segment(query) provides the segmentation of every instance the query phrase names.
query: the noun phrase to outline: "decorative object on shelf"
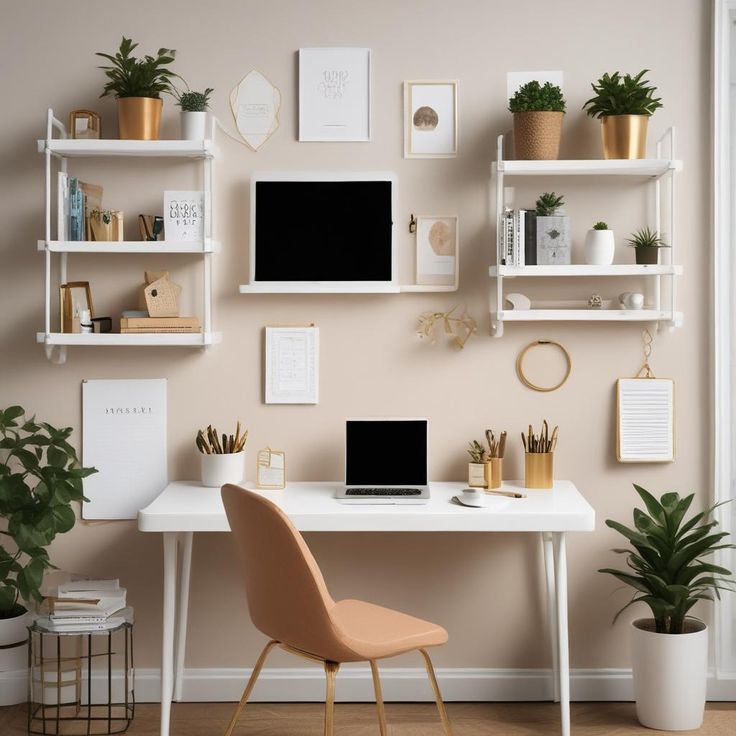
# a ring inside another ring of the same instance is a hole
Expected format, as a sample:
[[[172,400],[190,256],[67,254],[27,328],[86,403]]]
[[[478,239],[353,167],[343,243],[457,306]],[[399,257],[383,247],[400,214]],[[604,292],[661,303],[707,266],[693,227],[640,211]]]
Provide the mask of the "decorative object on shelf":
[[[476,440],[470,442],[467,451],[472,461],[468,464],[468,485],[477,488],[486,488],[488,483],[487,478],[488,473],[486,459],[487,451],[485,447]]]
[[[537,265],[569,265],[571,261],[571,229],[569,216],[558,213],[564,204],[564,197],[553,192],[545,192],[536,200]]]
[[[619,303],[622,309],[633,310],[639,310],[643,308],[644,304],[644,294],[637,292],[622,292],[618,298]]]
[[[59,429],[26,414],[21,406],[11,406],[0,411],[0,433],[3,451],[0,461],[0,475],[12,496],[12,503],[7,500],[0,503],[0,513],[5,531],[0,538],[0,676],[27,668],[27,628],[31,623],[33,616],[22,602],[34,604],[42,600],[40,589],[44,572],[51,566],[47,548],[58,534],[66,533],[74,526],[76,518],[73,504],[83,499],[83,480],[98,471],[93,467],[82,467],[69,440],[73,430],[69,427]],[[0,705],[5,706],[26,702],[28,684],[23,680],[14,688],[12,676],[0,690]],[[3,539],[11,540],[12,544],[6,549]]]
[[[417,229],[417,219],[413,213],[410,215],[410,219],[408,229],[410,234],[412,234],[416,233]]]
[[[565,113],[565,101],[560,87],[547,82],[542,85],[535,79],[521,86],[509,100],[509,110],[513,115],[515,159],[524,160],[555,160],[559,158],[559,150],[563,118]]]
[[[276,490],[286,488],[286,461],[284,452],[267,447],[257,453],[257,471],[256,486],[260,489],[269,489]]]
[[[537,265],[537,215],[535,211],[524,209],[514,209],[508,208],[504,210],[500,227],[502,231],[501,244],[501,265],[520,267],[531,265]]]
[[[168,271],[163,276],[150,282],[144,287],[144,293],[147,310],[150,317],[155,318],[174,318],[179,317],[179,297],[183,288],[170,280]],[[146,272],[146,279],[149,279],[149,272]]]
[[[147,215],[139,214],[138,219],[139,229],[141,240],[149,242],[164,241],[165,239],[164,220],[163,216],[155,215]]]
[[[531,309],[531,300],[523,294],[519,293],[510,293],[505,296],[505,301],[510,309],[515,310],[527,310]]]
[[[90,211],[88,220],[90,229],[90,241],[113,241],[118,242],[124,240],[123,233],[123,214],[120,210],[100,209],[94,209]]]
[[[636,231],[626,240],[627,244],[635,249],[636,263],[642,265],[656,265],[659,260],[659,249],[669,247],[662,239],[660,234],[647,226]]]
[[[69,134],[72,139],[101,139],[101,120],[99,115],[93,111],[85,110],[74,110],[69,115],[69,123],[68,128]]]
[[[264,375],[265,385],[264,396],[266,404],[317,404],[319,399],[319,328],[313,325],[306,326],[280,327],[265,327],[265,370]]]
[[[98,317],[91,319],[92,326],[92,330],[94,334],[99,334],[108,333],[112,332],[112,319],[109,317]]]
[[[139,46],[130,39],[123,37],[119,49],[114,56],[99,52],[95,54],[108,60],[111,65],[98,67],[104,71],[109,81],[105,84],[101,98],[113,93],[117,100],[120,139],[143,140],[158,140],[163,102],[160,97],[161,93],[173,94],[172,78],[178,76],[167,66],[174,61],[176,52],[172,49],[160,48],[155,56],[145,55],[142,60],[130,55]]]
[[[425,312],[419,317],[418,333],[419,339],[429,338],[430,344],[436,344],[435,329],[439,323],[444,327],[444,333],[456,348],[462,349],[472,334],[477,331],[477,325],[474,319],[463,309],[457,316],[453,316],[458,307],[454,306],[446,312]]]
[[[558,427],[556,425],[550,436],[548,423],[545,419],[538,435],[533,433],[532,425],[529,425],[528,434],[521,434],[523,444],[525,451],[525,488],[551,489],[554,483],[553,462],[558,436]]]
[[[603,306],[603,301],[602,297],[598,294],[592,294],[588,300],[588,306],[592,309],[601,309]]]
[[[94,315],[91,291],[89,282],[81,281],[77,282],[68,282],[59,286],[60,300],[60,333],[81,333],[81,317],[83,311],[89,311],[91,319]]]
[[[371,51],[367,48],[301,48],[299,52],[299,141],[369,141],[371,137]]]
[[[488,457],[486,465],[486,487],[489,489],[496,489],[501,487],[503,475],[502,467],[507,435],[506,430],[502,431],[497,440],[492,429],[486,429],[485,435],[488,446]]]
[[[600,118],[604,159],[646,159],[646,143],[648,119],[658,109],[662,107],[661,98],[655,98],[654,93],[658,90],[642,77],[649,72],[646,68],[634,76],[627,74],[622,75],[617,71],[612,74],[605,73],[596,83],[591,84],[595,95],[584,103],[583,107],[589,116]]]
[[[457,97],[457,81],[404,81],[404,158],[449,158],[457,156],[458,142]]]
[[[518,355],[516,363],[516,369],[519,379],[524,385],[533,390],[540,392],[552,392],[558,389],[564,385],[571,374],[572,368],[572,362],[570,354],[564,346],[558,342],[553,340],[537,340],[526,345]],[[526,376],[524,372],[524,360],[528,352],[533,348],[539,346],[552,346],[557,348],[563,353],[566,363],[566,369],[564,377],[555,385],[548,387],[539,386],[531,382]]]
[[[121,334],[198,334],[202,332],[201,322],[198,317],[160,317],[138,316],[125,316],[125,311],[120,320]]]
[[[599,221],[594,224],[593,228],[587,231],[584,245],[585,263],[591,265],[609,265],[613,264],[615,253],[615,243],[613,231],[609,229],[605,222]]]
[[[453,285],[457,284],[458,264],[458,216],[417,216],[416,221],[416,284],[435,285]]]
[[[279,114],[281,103],[281,92],[262,74],[256,70],[251,70],[230,93],[230,105],[236,127],[247,146],[257,152],[263,144],[275,133],[279,126]]]
[[[720,598],[720,590],[736,592],[736,581],[730,569],[704,561],[717,550],[736,546],[727,542],[728,532],[718,530],[718,523],[712,515],[717,504],[687,518],[687,514],[695,497],[694,493],[682,498],[676,492],[666,493],[658,499],[636,483],[634,487],[647,510],[634,508],[632,528],[608,518],[606,525],[619,533],[631,544],[631,548],[612,550],[626,556],[626,569],[603,568],[598,571],[612,576],[634,589],[632,599],[614,616],[614,623],[623,611],[634,603],[643,602],[649,606],[652,617],[632,621],[633,679],[637,716],[642,725],[657,730],[696,730],[702,725],[705,704],[708,661],[708,631],[705,623],[687,615],[699,601]]]
[[[179,191],[165,190],[164,195],[164,228],[167,240],[171,242],[196,242],[204,239],[204,216],[205,204],[203,191]]]
[[[245,477],[245,446],[248,435],[248,430],[241,431],[241,424],[238,420],[235,433],[228,436],[224,432],[221,436],[210,424],[205,430],[199,430],[196,437],[196,445],[200,453],[202,485],[209,487],[220,487],[229,483],[238,485]]]
[[[202,141],[206,139],[206,131],[207,111],[209,107],[209,97],[215,89],[207,88],[202,92],[193,91],[188,88],[183,93],[175,89],[171,92],[176,99],[176,103],[181,109],[180,119],[181,123],[181,139],[186,140]]]

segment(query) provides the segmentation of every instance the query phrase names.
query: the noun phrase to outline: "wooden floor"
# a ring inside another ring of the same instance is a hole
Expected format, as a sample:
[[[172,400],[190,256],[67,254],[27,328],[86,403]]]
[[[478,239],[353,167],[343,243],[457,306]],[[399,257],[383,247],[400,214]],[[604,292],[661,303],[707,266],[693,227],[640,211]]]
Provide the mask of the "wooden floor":
[[[557,736],[559,732],[559,707],[550,703],[448,703],[447,708],[456,736]],[[322,736],[322,707],[318,704],[248,704],[234,736]],[[572,706],[572,736],[651,736],[656,733],[637,724],[633,703],[579,703]],[[173,705],[171,735],[176,736],[219,736],[223,734],[234,705],[229,703],[185,703]],[[434,705],[423,704],[386,704],[389,736],[442,736],[443,732]],[[378,728],[374,706],[367,704],[336,704],[335,736],[377,736]],[[736,736],[736,703],[712,703],[708,705],[703,727],[697,732],[698,736]],[[137,706],[135,719],[128,733],[134,736],[158,736],[159,708],[152,703]],[[0,735],[5,736],[23,736],[26,732],[25,706],[0,708]]]

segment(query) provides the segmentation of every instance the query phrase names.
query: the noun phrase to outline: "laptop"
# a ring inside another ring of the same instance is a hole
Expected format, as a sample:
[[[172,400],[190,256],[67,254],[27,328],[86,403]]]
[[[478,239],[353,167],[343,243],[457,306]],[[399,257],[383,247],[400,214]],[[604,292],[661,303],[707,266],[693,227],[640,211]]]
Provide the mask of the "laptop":
[[[360,418],[346,420],[345,455],[345,485],[335,494],[338,501],[351,504],[426,504],[429,499],[428,472],[428,420],[424,418]]]

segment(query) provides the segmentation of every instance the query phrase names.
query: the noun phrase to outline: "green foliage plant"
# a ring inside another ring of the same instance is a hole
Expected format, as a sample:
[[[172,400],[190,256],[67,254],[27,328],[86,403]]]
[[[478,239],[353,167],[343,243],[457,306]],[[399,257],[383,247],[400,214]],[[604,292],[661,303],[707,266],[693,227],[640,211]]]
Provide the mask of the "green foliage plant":
[[[214,90],[213,88],[207,88],[202,92],[192,91],[188,90],[184,92],[176,92],[175,95],[177,102],[183,112],[206,112],[209,107],[209,98]]]
[[[536,200],[536,214],[539,216],[554,216],[559,208],[561,208],[564,204],[564,200],[563,195],[558,195],[554,192],[545,192]]]
[[[555,112],[565,112],[566,104],[560,87],[547,82],[543,86],[535,79],[521,86],[509,100],[509,111],[513,113],[546,111]]]
[[[160,98],[161,93],[174,94],[172,79],[179,76],[168,67],[175,59],[176,52],[172,49],[160,48],[156,56],[146,55],[140,59],[131,55],[138,45],[131,40],[123,37],[118,52],[113,55],[100,52],[95,53],[111,62],[109,66],[100,66],[108,79],[100,98],[112,94],[117,98],[136,97]]]
[[[0,526],[0,619],[17,617],[26,610],[19,601],[41,601],[40,589],[45,569],[53,568],[46,548],[58,534],[66,533],[74,526],[76,517],[71,503],[83,500],[83,479],[96,472],[96,468],[85,468],[80,465],[75,451],[68,441],[73,428],[58,429],[45,422],[37,422],[35,417],[27,418],[21,406],[12,406],[0,411],[0,516],[6,523]]]
[[[644,227],[634,232],[626,241],[629,246],[636,248],[658,248],[669,247],[669,245],[665,244],[659,234],[648,227]]]
[[[654,616],[656,632],[670,634],[685,633],[685,619],[689,611],[698,601],[719,599],[721,590],[735,592],[736,581],[727,568],[705,562],[703,558],[720,549],[736,548],[734,544],[722,543],[728,532],[716,532],[718,522],[712,519],[712,513],[719,503],[684,520],[695,494],[682,498],[676,493],[666,493],[658,500],[643,487],[633,486],[646,507],[646,511],[635,508],[633,512],[634,529],[612,520],[606,520],[606,525],[622,534],[631,543],[631,548],[613,549],[614,553],[626,555],[627,571],[604,567],[598,571],[611,575],[635,590],[632,600],[615,615],[614,623],[623,611],[636,602],[645,602]]]
[[[593,229],[596,230],[609,230],[608,224],[602,221],[598,221],[593,225]]]
[[[589,116],[601,118],[606,116],[621,115],[642,115],[651,116],[655,111],[663,106],[660,98],[653,97],[658,88],[651,85],[649,81],[643,78],[650,70],[644,69],[634,76],[628,74],[622,75],[617,71],[612,74],[605,73],[597,82],[591,84],[595,95],[585,102],[583,106]]]
[[[486,447],[476,440],[469,443],[468,452],[471,458],[471,462],[481,464],[486,461]]]

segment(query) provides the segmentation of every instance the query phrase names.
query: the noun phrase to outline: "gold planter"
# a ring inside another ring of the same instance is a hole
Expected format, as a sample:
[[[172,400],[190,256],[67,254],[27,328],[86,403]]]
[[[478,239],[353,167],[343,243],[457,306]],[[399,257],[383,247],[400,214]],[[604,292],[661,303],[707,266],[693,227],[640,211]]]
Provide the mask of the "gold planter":
[[[554,454],[550,452],[548,453],[525,453],[525,488],[550,489],[553,487],[553,460]]]
[[[604,159],[646,159],[646,145],[649,115],[613,115],[601,117],[601,128]]]
[[[516,160],[558,160],[562,125],[564,113],[551,111],[536,111],[534,112],[516,112],[513,116],[514,142],[514,152]]]
[[[119,131],[119,139],[134,140],[158,140],[163,101],[159,98],[137,97],[126,97],[117,99]]]
[[[486,488],[486,463],[468,463],[468,486],[475,488]]]
[[[485,465],[486,471],[485,469],[486,487],[489,489],[496,489],[501,487],[502,483],[502,459],[500,458],[492,457]]]

